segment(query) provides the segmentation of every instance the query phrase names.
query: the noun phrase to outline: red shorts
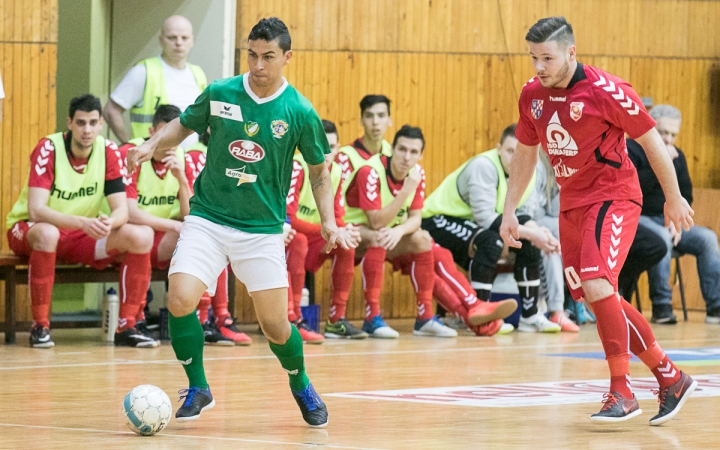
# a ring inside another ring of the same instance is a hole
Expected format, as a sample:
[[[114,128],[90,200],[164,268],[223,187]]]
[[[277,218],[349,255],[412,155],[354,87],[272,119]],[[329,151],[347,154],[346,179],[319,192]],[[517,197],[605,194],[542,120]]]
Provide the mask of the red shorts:
[[[573,299],[585,296],[581,286],[581,281],[605,277],[617,290],[617,280],[634,238],[642,208],[639,201],[620,200],[593,204],[561,212],[559,218],[560,239],[565,277]]]
[[[114,255],[107,255],[106,240],[97,241],[80,230],[59,229],[60,235],[55,256],[60,263],[81,264],[102,270],[114,261]],[[19,221],[6,232],[11,251],[18,255],[30,256],[31,249],[27,237],[27,232],[33,224],[25,221]]]
[[[311,273],[316,273],[322,266],[326,260],[334,256],[338,252],[348,251],[338,246],[329,253],[325,253],[323,249],[327,241],[319,235],[306,235],[308,240],[308,250],[305,263],[305,270]]]
[[[159,269],[164,270],[168,268],[171,260],[171,258],[167,260],[163,261],[158,261],[158,249],[161,241],[164,237],[166,233],[161,231],[154,231],[154,240],[150,255],[151,259],[151,267]]]

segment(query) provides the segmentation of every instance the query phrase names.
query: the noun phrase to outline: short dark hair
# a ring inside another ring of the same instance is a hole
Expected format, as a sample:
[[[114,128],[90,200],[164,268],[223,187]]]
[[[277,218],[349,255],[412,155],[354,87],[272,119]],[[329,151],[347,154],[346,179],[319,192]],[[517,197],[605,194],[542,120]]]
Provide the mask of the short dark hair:
[[[399,138],[403,137],[411,139],[420,139],[422,142],[422,148],[424,151],[425,144],[425,140],[422,131],[419,127],[414,127],[410,125],[406,124],[401,127],[396,133],[393,140],[392,146],[395,147]]]
[[[278,17],[273,17],[269,18],[263,18],[253,27],[248,37],[248,41],[261,39],[270,42],[277,40],[278,45],[284,53],[291,49],[291,37],[287,27]]]
[[[335,133],[333,134],[338,134],[338,132],[335,124],[331,121],[323,119],[322,122],[324,129],[324,130],[326,134],[330,134]]]
[[[102,107],[100,99],[96,97],[91,94],[85,94],[74,98],[70,101],[69,112],[69,116],[72,121],[73,118],[76,111],[90,112],[97,111],[102,118]]]
[[[372,94],[370,95],[366,95],[360,102],[361,116],[364,112],[364,111],[379,103],[383,103],[387,105],[388,115],[390,115],[390,104],[391,102],[389,98],[384,95],[376,95]]]
[[[565,46],[572,45],[575,43],[573,29],[564,17],[560,16],[555,16],[542,19],[535,23],[529,30],[525,37],[526,41],[534,43],[542,43],[548,41],[555,41]]]
[[[513,123],[504,129],[502,133],[500,141],[499,141],[501,145],[508,137],[515,137],[515,132],[517,124]]]
[[[175,105],[164,104],[158,106],[153,116],[152,122],[152,126],[155,127],[159,124],[163,122],[168,123],[180,116],[181,110]]]

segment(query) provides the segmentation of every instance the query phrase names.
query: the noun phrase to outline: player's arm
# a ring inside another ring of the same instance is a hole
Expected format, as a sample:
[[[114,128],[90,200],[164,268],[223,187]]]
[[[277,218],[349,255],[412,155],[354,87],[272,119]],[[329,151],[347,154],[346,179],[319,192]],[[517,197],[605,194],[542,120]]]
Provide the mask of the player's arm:
[[[100,219],[106,220],[111,227],[111,229],[116,229],[128,222],[128,206],[126,193],[124,192],[118,192],[105,196],[112,212],[108,219],[104,219],[102,215]]]
[[[111,99],[108,100],[103,112],[103,116],[109,127],[116,137],[123,143],[130,141],[130,134],[126,128],[122,115],[126,110]]]
[[[403,183],[403,186],[391,203],[379,210],[366,210],[365,213],[367,217],[370,228],[377,230],[385,227],[393,221],[402,208],[409,196],[415,194],[418,186],[422,179],[422,175],[419,170],[412,170],[406,177]],[[380,190],[378,185],[378,196]]]
[[[138,146],[128,150],[127,160],[128,168],[128,172],[132,173],[138,165],[150,160],[154,156],[159,160],[163,158],[167,150],[176,147],[185,139],[195,131],[185,127],[180,123],[180,119],[176,118],[163,127],[148,140]]]
[[[539,145],[529,146],[518,142],[513,158],[508,184],[508,191],[506,196],[500,233],[507,244],[512,247],[521,248],[520,237],[518,230],[519,224],[515,212],[520,201],[531,180],[537,165]]]
[[[28,209],[29,221],[34,222],[42,222],[49,223],[61,229],[80,229],[90,236],[96,239],[100,239],[106,236],[110,233],[111,229],[109,225],[103,223],[97,218],[93,219],[84,217],[65,214],[55,210],[47,206],[50,193],[47,189],[36,187],[29,187],[28,192]]]
[[[343,232],[341,233],[335,222],[332,186],[330,174],[324,161],[319,164],[313,165],[308,164],[309,178],[314,199],[316,203],[321,220],[321,234],[326,241],[325,251],[328,252],[339,245],[343,248],[347,249],[356,247],[348,239]]]
[[[664,207],[665,211],[665,226],[674,225],[676,230],[683,228],[687,231],[694,223],[693,218],[694,212],[688,203],[681,195],[674,167],[667,151],[665,145],[656,129],[653,128],[635,140],[645,149],[649,162],[665,194],[666,202]]]
[[[157,217],[146,211],[139,208],[137,199],[128,198],[127,201],[127,205],[129,212],[129,222],[134,224],[150,226],[154,231],[174,231],[179,233],[182,223],[176,220],[161,218]]]

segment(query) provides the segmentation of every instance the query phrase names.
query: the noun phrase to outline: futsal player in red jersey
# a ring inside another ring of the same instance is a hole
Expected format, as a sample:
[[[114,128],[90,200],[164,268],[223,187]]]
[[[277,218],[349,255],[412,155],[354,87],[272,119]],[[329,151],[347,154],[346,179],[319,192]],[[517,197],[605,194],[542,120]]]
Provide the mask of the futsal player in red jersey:
[[[600,69],[577,62],[572,26],[562,16],[540,19],[525,35],[536,76],[523,87],[519,102],[520,117],[516,132],[518,142],[512,167],[500,234],[509,246],[520,247],[517,219],[513,213],[534,172],[540,144],[548,154],[560,188],[560,236],[566,280],[574,299],[584,298],[596,315],[598,330],[610,370],[610,392],[605,394],[601,411],[591,416],[592,421],[613,422],[626,420],[642,413],[631,389],[629,370],[630,351],[646,364],[658,380],[659,412],[650,421],[650,425],[660,425],[674,417],[697,386],[697,382],[677,368],[658,345],[645,318],[617,294],[617,279],[635,234],[641,210],[642,196],[636,171],[628,156],[624,136],[625,132],[642,145],[665,193],[665,225],[688,228],[693,224],[693,211],[680,194],[674,170],[661,138],[654,127],[655,123],[645,110],[629,83]]]

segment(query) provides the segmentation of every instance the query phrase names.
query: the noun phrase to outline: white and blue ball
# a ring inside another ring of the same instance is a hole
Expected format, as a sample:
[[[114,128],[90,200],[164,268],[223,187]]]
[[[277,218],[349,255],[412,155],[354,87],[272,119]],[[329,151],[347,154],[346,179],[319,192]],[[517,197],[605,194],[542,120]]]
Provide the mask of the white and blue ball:
[[[131,430],[140,435],[147,436],[153,435],[164,429],[171,419],[172,407],[169,397],[162,389],[152,385],[141,385],[132,389],[125,397],[123,403],[123,414],[126,420],[126,424]]]

